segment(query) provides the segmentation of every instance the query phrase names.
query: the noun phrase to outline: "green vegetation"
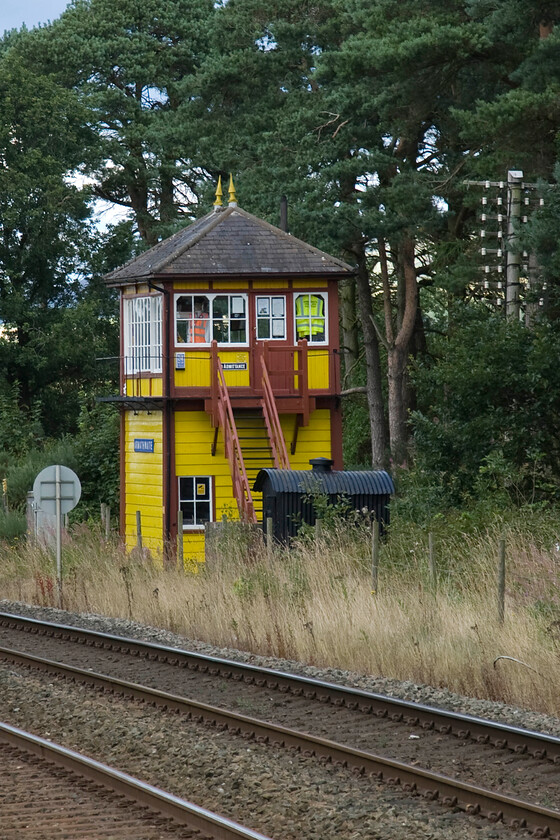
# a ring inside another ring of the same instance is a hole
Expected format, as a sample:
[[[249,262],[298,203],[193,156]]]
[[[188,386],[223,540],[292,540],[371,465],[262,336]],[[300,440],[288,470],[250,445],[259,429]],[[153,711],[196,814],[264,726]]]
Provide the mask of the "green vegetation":
[[[99,530],[76,526],[64,545],[63,606],[68,609],[129,618],[212,643],[314,664],[445,687],[471,696],[499,700],[556,715],[560,714],[557,686],[560,674],[560,556],[555,538],[555,524],[546,514],[507,511],[500,517],[489,517],[481,528],[465,514],[432,522],[436,581],[430,570],[427,530],[403,521],[396,511],[389,539],[381,543],[378,593],[371,592],[371,532],[340,519],[329,527],[324,526],[317,540],[308,535],[287,551],[276,547],[272,557],[252,540],[252,555],[247,555],[247,539],[238,523],[227,523],[222,530],[220,552],[194,573],[165,569],[134,553],[126,556],[117,542],[107,542]],[[4,598],[57,607],[53,557],[37,546],[0,544],[0,589]],[[504,622],[499,621],[497,605],[498,542],[506,539],[506,593]]]
[[[265,8],[254,0],[217,3],[182,0],[78,0],[48,27],[5,34],[0,43],[0,478],[7,478],[9,511],[16,518],[0,526],[5,537],[16,534],[31,476],[55,458],[77,470],[83,483],[83,518],[97,516],[100,501],[118,511],[117,415],[95,404],[95,397],[117,391],[117,301],[101,280],[106,272],[210,208],[217,176],[234,172],[241,205],[277,224],[280,195],[289,195],[291,233],[356,265],[356,278],[340,290],[346,466],[388,467],[398,482],[397,516],[412,527],[434,529],[438,522],[464,518],[480,528],[502,512],[517,509],[523,517],[557,516],[559,501],[560,380],[559,365],[560,198],[558,193],[560,110],[558,103],[560,15],[552,4],[515,0],[356,0],[280,1]],[[520,311],[506,319],[502,289],[481,282],[479,181],[506,179],[508,169],[522,169],[531,187],[526,220],[515,233],[533,268],[522,269]],[[95,217],[100,208],[118,208],[126,218],[103,230]]]

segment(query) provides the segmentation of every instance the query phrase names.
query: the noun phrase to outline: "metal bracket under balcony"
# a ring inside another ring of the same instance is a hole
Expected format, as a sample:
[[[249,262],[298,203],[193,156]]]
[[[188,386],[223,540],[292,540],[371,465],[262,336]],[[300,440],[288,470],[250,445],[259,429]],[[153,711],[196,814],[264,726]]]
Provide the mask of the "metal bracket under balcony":
[[[102,403],[113,403],[126,410],[141,411],[161,411],[167,398],[152,396],[139,396],[135,397],[116,395],[105,397],[97,397],[95,402]]]

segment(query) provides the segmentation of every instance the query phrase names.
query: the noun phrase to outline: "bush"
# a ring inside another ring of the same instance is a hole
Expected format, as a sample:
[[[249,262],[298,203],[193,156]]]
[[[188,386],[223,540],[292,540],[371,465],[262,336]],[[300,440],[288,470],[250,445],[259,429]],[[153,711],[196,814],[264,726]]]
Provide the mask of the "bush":
[[[52,442],[43,449],[36,449],[28,451],[26,455],[17,460],[13,460],[6,468],[5,473],[8,489],[8,502],[11,509],[21,512],[25,510],[28,492],[32,490],[34,481],[39,472],[46,467],[53,464],[60,464],[76,471],[77,467],[77,462],[71,440],[65,440]]]
[[[0,508],[0,540],[6,540],[12,542],[24,536],[26,532],[26,518],[24,513],[17,511],[6,511]]]

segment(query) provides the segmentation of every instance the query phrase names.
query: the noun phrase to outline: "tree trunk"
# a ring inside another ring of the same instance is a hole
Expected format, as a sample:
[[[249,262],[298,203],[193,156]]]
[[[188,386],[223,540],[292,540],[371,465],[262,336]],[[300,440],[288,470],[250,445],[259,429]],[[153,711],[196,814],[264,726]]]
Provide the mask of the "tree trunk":
[[[407,238],[399,249],[399,260],[404,279],[404,297],[402,314],[399,318],[399,329],[395,339],[388,343],[388,396],[389,430],[391,457],[394,463],[401,464],[406,463],[408,444],[406,398],[406,368],[410,342],[414,332],[418,307],[418,290],[415,263],[415,249],[414,240]]]
[[[378,339],[372,319],[372,299],[369,278],[363,246],[357,246],[356,252],[358,259],[358,270],[356,280],[359,313],[362,326],[366,365],[366,392],[368,405],[372,450],[372,466],[375,470],[387,467],[387,457],[388,453],[386,427],[381,384],[381,372]]]
[[[356,298],[356,283],[354,278],[348,278],[339,283],[340,301],[340,311],[342,334],[342,351],[344,366],[344,389],[352,386],[355,382],[356,367],[359,356],[359,345],[357,325]]]

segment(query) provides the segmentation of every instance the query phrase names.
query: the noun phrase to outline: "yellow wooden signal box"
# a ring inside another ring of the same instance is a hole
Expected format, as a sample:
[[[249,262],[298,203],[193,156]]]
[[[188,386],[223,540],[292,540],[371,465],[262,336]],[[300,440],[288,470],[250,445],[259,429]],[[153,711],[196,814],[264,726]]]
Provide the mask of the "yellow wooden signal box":
[[[184,561],[204,560],[205,523],[228,517],[259,521],[261,496],[252,489],[255,477],[261,468],[308,469],[310,458],[332,457],[336,469],[342,468],[342,439],[340,406],[338,304],[337,281],[354,273],[351,267],[239,208],[230,182],[230,203],[223,207],[219,196],[212,212],[110,273],[106,283],[121,290],[120,395],[109,399],[121,405],[121,531],[130,549],[136,544],[139,511],[143,545],[157,555],[176,543],[182,519]]]

